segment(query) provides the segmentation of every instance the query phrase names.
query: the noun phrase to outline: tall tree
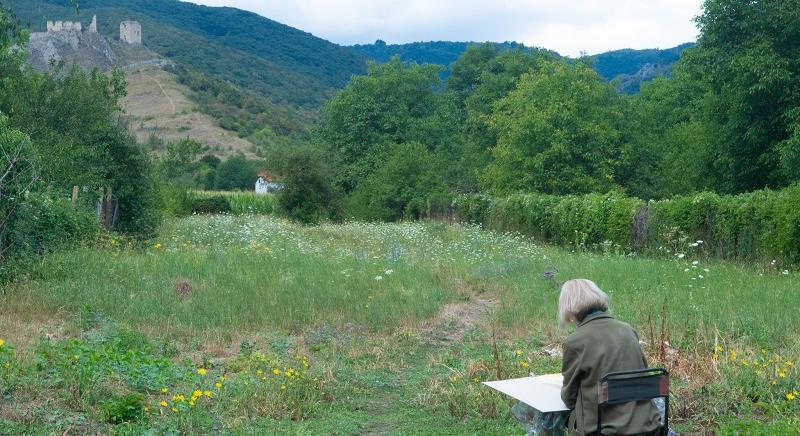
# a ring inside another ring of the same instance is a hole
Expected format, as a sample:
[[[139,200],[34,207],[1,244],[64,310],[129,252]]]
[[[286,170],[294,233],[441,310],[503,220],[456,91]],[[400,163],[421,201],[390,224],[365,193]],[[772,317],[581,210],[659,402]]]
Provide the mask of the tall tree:
[[[702,13],[697,20],[701,33],[697,49],[689,51],[684,62],[696,71],[695,76],[707,83],[710,93],[708,112],[713,141],[710,158],[717,189],[724,192],[742,192],[768,186],[784,186],[791,180],[800,180],[800,43],[800,5],[797,1],[767,0],[705,0]]]
[[[485,187],[499,193],[508,193],[516,191],[534,191],[556,194],[565,194],[607,191],[615,187],[614,172],[623,138],[623,120],[622,99],[609,84],[602,80],[596,72],[586,65],[561,61],[550,61],[537,72],[523,75],[516,89],[496,103],[490,124],[498,136],[498,144],[492,151],[493,161],[484,174],[483,183]]]

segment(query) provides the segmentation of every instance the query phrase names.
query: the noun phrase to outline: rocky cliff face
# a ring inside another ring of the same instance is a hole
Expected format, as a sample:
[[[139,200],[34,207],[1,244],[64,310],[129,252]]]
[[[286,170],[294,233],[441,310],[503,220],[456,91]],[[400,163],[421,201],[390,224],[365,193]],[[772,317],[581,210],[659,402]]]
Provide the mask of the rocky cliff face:
[[[36,70],[47,71],[53,65],[63,61],[68,65],[73,64],[88,70],[95,68],[105,72],[109,71],[114,68],[133,69],[146,65],[163,66],[169,62],[153,52],[142,46],[133,46],[109,39],[101,34],[95,33],[75,31],[59,31],[61,32],[31,33],[29,41],[29,62]]]

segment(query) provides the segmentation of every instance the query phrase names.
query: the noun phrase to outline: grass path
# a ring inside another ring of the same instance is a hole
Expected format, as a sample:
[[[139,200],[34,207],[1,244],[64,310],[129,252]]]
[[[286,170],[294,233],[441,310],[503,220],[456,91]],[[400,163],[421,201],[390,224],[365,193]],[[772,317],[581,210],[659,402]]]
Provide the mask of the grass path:
[[[499,303],[495,295],[480,295],[472,288],[464,301],[455,302],[444,305],[438,314],[424,323],[420,329],[421,336],[427,338],[425,352],[413,354],[396,373],[394,377],[381,387],[371,398],[367,412],[371,419],[364,423],[360,434],[367,435],[385,435],[402,434],[404,429],[408,429],[408,423],[405,419],[411,411],[407,410],[409,398],[414,398],[424,381],[419,379],[419,369],[426,366],[426,360],[430,357],[444,354],[447,349],[460,342],[471,331],[475,329],[488,330],[495,310]]]

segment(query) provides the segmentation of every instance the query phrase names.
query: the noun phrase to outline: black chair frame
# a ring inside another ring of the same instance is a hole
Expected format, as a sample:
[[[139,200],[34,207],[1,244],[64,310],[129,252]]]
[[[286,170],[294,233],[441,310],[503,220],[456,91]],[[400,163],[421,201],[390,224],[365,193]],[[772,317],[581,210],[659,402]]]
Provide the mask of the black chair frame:
[[[666,369],[658,368],[650,368],[641,370],[613,372],[604,375],[601,379],[599,386],[597,416],[597,435],[601,435],[602,421],[602,408],[606,405],[620,404],[637,401],[651,400],[657,398],[665,398],[664,420],[661,431],[661,435],[667,435],[669,431],[669,373]]]

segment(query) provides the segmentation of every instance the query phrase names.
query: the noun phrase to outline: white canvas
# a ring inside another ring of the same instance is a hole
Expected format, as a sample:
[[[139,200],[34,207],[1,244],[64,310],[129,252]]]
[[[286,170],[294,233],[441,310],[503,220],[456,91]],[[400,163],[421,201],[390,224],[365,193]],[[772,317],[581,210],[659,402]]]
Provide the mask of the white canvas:
[[[497,381],[484,382],[484,384],[502,393],[510,396],[526,404],[543,413],[561,412],[565,412],[569,410],[561,399],[560,395],[563,379],[561,374],[549,374],[541,376]]]

